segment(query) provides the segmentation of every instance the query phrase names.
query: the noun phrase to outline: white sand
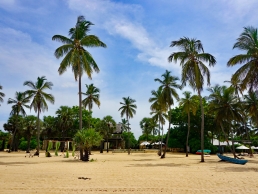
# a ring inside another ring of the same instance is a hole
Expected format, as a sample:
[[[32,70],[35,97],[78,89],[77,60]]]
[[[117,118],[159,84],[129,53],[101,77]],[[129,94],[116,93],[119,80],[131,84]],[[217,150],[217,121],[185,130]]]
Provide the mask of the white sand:
[[[73,193],[140,193],[144,194],[153,193],[192,194],[224,193],[231,194],[258,194],[258,158],[248,158],[249,162],[245,165],[240,165],[222,162],[218,162],[219,160],[217,156],[205,157],[205,163],[200,163],[200,156],[196,155],[190,155],[187,159],[184,154],[172,154],[168,153],[166,159],[160,159],[155,153],[141,153],[129,155],[126,153],[102,153],[94,152],[90,157],[97,160],[93,162],[82,162],[71,157],[69,158],[56,157],[46,158],[43,151],[39,157],[27,158],[23,152],[15,153],[10,153],[0,152],[0,193],[9,194],[22,194],[26,193],[31,194]],[[77,179],[80,177],[91,178],[89,179]]]

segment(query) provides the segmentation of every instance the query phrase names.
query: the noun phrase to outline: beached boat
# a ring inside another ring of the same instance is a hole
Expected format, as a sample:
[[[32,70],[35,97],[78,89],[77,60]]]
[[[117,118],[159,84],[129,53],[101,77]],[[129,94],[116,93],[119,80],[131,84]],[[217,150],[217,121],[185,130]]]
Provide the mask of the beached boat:
[[[211,150],[204,149],[203,151],[205,155],[209,155],[211,152]],[[202,150],[197,150],[196,154],[199,155],[203,154],[202,153]]]
[[[247,160],[241,159],[237,159],[229,157],[219,154],[216,155],[221,159],[221,160],[226,161],[237,164],[242,164],[243,165],[247,163],[249,161]]]

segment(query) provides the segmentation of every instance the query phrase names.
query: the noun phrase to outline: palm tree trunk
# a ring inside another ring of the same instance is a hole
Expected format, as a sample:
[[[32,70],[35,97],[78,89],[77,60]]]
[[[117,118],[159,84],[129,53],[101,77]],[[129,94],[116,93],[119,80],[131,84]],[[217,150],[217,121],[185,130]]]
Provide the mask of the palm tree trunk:
[[[79,88],[79,130],[82,130],[82,114],[81,99],[81,74],[79,69],[79,82],[78,80]],[[80,152],[80,159],[83,160],[83,150],[81,147]]]
[[[160,129],[161,131],[160,126],[160,119],[159,122],[159,145],[161,140],[160,137]],[[158,155],[161,156],[160,148],[160,144],[159,147]]]
[[[81,97],[81,74],[79,77],[79,130],[83,129],[82,128],[82,111],[81,100],[82,102]]]
[[[168,142],[170,134],[171,119],[171,114],[170,116],[171,111],[171,107],[170,109],[169,112],[168,116],[169,114],[169,123],[167,135],[165,147],[163,155],[162,154],[161,158],[165,158],[166,152],[168,146]]]
[[[131,148],[130,147],[130,134],[129,121],[128,115],[127,114],[128,128],[128,155],[130,155]]]
[[[40,143],[40,124],[39,119],[40,111],[40,107],[38,107],[38,111],[37,122],[37,150],[35,154],[36,155],[40,156],[39,155]]]
[[[202,117],[201,128],[201,151],[202,149],[201,158],[201,162],[204,162],[204,151],[203,153],[204,147],[204,112],[203,107],[202,98],[200,90],[198,90],[198,93],[200,101],[201,113]]]
[[[188,111],[188,129],[186,143],[186,157],[188,157],[188,143],[190,128],[190,111]]]
[[[9,151],[10,153],[11,150],[14,151],[14,147],[15,141],[14,142],[17,130],[17,124],[18,126],[17,122],[18,118],[18,115],[19,109],[16,114],[15,121],[15,128],[14,132],[10,146]]]

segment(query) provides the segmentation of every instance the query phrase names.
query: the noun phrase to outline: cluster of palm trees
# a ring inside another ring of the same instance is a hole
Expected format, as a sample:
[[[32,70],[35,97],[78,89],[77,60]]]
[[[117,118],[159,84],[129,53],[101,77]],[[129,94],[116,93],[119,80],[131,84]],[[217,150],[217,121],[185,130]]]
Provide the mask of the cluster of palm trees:
[[[179,97],[175,89],[181,89],[188,84],[195,92],[196,90],[199,100],[197,100],[197,95],[191,96],[191,92],[184,92],[184,98],[181,99],[179,105],[184,107],[184,111],[188,114],[188,132],[186,146],[188,146],[188,139],[190,127],[190,112],[196,113],[197,107],[197,103],[200,102],[201,116],[201,147],[202,153],[201,158],[201,162],[204,162],[204,155],[203,151],[204,147],[204,113],[202,93],[205,81],[209,87],[210,85],[210,72],[207,66],[212,67],[216,64],[216,60],[214,56],[208,53],[205,53],[201,41],[193,38],[183,37],[176,41],[172,41],[170,46],[179,49],[179,51],[173,53],[168,57],[168,61],[171,62],[179,63],[182,68],[181,79],[181,84],[177,84],[178,78],[170,75],[171,72],[167,71],[162,75],[163,79],[154,79],[160,83],[160,86],[157,91],[154,90],[151,92],[152,96],[149,100],[151,104],[151,113],[153,119],[159,126],[159,133],[164,130],[162,129],[166,119],[169,121],[169,125],[166,143],[168,146],[168,141],[170,129],[170,124],[172,119],[170,114],[171,106],[174,105],[174,99],[179,100]],[[257,75],[258,53],[258,38],[257,29],[250,27],[245,27],[243,32],[237,40],[233,48],[237,48],[246,52],[246,53],[234,56],[227,63],[228,66],[233,66],[237,64],[244,64],[232,75],[230,88],[233,88],[241,93],[247,90],[248,92],[248,96],[244,95],[244,99],[251,99],[255,101],[256,95],[255,91],[258,83]],[[209,97],[211,100],[212,110],[215,115],[215,118],[218,122],[221,118],[225,123],[225,117],[229,123],[239,121],[240,115],[243,118],[238,109],[234,116],[230,108],[227,117],[221,116],[223,112],[218,112],[218,104],[224,102],[214,98],[214,94]],[[221,96],[224,92],[228,92],[234,89],[225,89],[225,86],[215,86],[221,89],[211,88],[210,91],[215,90],[219,90]],[[144,118],[140,124],[143,130],[146,130],[148,124],[143,124],[146,122]],[[245,113],[250,116],[255,117],[257,113]],[[238,96],[230,96],[234,99],[240,99]],[[166,150],[164,152],[161,158],[165,157]],[[256,107],[252,107],[252,111],[254,112]],[[235,95],[235,93],[230,93],[231,95]],[[221,127],[223,130],[223,123]]]
[[[8,99],[7,103],[12,105],[12,109],[10,115],[13,115],[15,120],[15,124],[13,134],[11,146],[11,149],[14,149],[14,145],[16,134],[19,129],[18,128],[18,119],[20,115],[22,116],[26,116],[26,113],[25,108],[34,109],[34,110],[37,114],[37,150],[36,155],[39,155],[40,143],[39,139],[40,135],[40,121],[39,117],[41,112],[43,112],[48,109],[47,101],[48,101],[53,104],[54,102],[54,96],[45,92],[46,89],[52,89],[53,84],[50,82],[45,81],[47,80],[43,75],[42,77],[38,77],[36,82],[35,83],[31,81],[25,81],[23,86],[27,86],[31,89],[24,91],[26,92],[17,92],[15,93],[15,97],[14,99],[10,98]]]

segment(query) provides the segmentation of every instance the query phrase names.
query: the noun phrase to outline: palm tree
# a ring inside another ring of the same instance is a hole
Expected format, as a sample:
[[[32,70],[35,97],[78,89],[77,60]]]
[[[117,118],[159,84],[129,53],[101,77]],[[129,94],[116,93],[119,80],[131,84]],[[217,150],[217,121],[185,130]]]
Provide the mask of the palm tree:
[[[70,38],[60,35],[55,35],[51,38],[64,44],[55,50],[55,55],[58,59],[65,56],[60,64],[58,71],[61,76],[67,69],[67,68],[71,66],[76,82],[78,78],[79,90],[79,129],[82,129],[82,112],[81,81],[81,77],[84,71],[87,74],[88,78],[92,79],[92,72],[94,71],[98,73],[99,69],[97,64],[89,52],[84,47],[107,47],[104,43],[100,41],[98,37],[94,35],[88,35],[90,28],[93,24],[85,19],[84,16],[80,16],[77,18],[77,22],[74,28],[71,28],[69,31]]]
[[[241,109],[241,105],[238,101],[238,97],[235,94],[234,88],[230,87],[228,88],[225,86],[218,86],[218,85],[214,87],[216,88],[208,89],[208,91],[213,92],[209,95],[210,105],[209,103],[210,108],[210,112],[211,111],[215,113],[215,121],[218,122],[224,134],[225,138],[228,144],[228,134],[231,134],[232,143],[233,149],[233,153],[234,157],[238,157],[235,154],[234,146],[233,141],[233,133],[231,130],[233,121],[240,121],[242,120]],[[229,130],[227,134],[225,131],[225,129],[224,125],[227,125]]]
[[[163,105],[159,105],[161,106],[157,106],[150,114],[153,115],[152,118],[157,124],[158,122],[159,128],[159,135],[160,137],[160,132],[162,129],[162,133],[160,143],[160,149],[158,154],[161,156],[162,148],[161,142],[162,144],[163,142],[163,126],[165,123],[165,121],[168,117],[166,113],[165,114],[166,110],[166,108],[165,110]]]
[[[24,84],[25,85],[31,88],[31,89],[26,91],[25,93],[29,95],[32,100],[30,107],[31,110],[33,108],[36,113],[38,114],[37,117],[37,150],[35,154],[39,156],[40,142],[40,121],[39,117],[41,112],[43,112],[48,109],[47,101],[48,101],[53,104],[54,104],[54,96],[51,94],[50,94],[43,92],[47,89],[52,89],[53,84],[51,83],[53,82],[47,82],[45,76],[41,76],[43,77],[38,77],[36,82],[34,83],[31,81],[25,81]]]
[[[146,141],[148,141],[148,137],[151,133],[153,129],[152,123],[150,122],[152,122],[152,118],[148,118],[144,117],[140,122],[140,126],[142,130],[142,134],[146,135]]]
[[[171,106],[174,105],[174,101],[173,97],[177,100],[179,100],[179,97],[176,91],[176,89],[181,89],[180,84],[179,86],[176,82],[180,79],[177,77],[171,76],[170,74],[171,72],[167,70],[166,71],[163,75],[162,73],[163,80],[161,80],[158,78],[155,79],[155,81],[157,81],[161,84],[159,88],[161,88],[162,89],[161,98],[162,103],[167,105],[166,106],[168,107],[168,111],[171,110]],[[170,133],[170,125],[171,119],[169,116],[169,124],[167,136],[165,148],[163,155],[160,157],[165,158],[166,150]]]
[[[172,41],[170,48],[175,46],[181,50],[179,52],[175,52],[170,55],[168,59],[169,62],[176,62],[179,60],[182,67],[182,78],[181,76],[182,85],[186,85],[187,81],[194,91],[197,90],[200,101],[201,112],[202,116],[201,131],[201,148],[202,152],[201,157],[201,162],[204,162],[204,155],[203,151],[204,147],[204,112],[201,93],[202,92],[205,78],[206,76],[207,85],[210,86],[210,74],[209,70],[204,63],[207,62],[210,67],[215,65],[216,61],[215,57],[208,53],[204,53],[203,45],[200,40],[192,39],[185,37],[180,39],[177,41]]]
[[[184,98],[181,98],[179,104],[183,109],[188,116],[188,129],[186,143],[186,157],[188,157],[188,142],[190,130],[190,112],[192,112],[194,116],[196,113],[196,111],[198,107],[198,96],[195,95],[191,96],[191,92],[186,91],[182,94],[184,94]]]
[[[137,108],[136,104],[133,103],[137,102],[135,100],[130,98],[131,97],[123,97],[123,102],[120,102],[121,105],[122,103],[122,107],[120,107],[118,111],[122,110],[121,111],[121,116],[122,118],[125,114],[126,118],[127,118],[129,131],[127,132],[130,132],[129,123],[129,118],[133,118],[133,115],[136,114],[136,108]],[[129,138],[128,145],[128,154],[130,154],[130,140]]]
[[[160,136],[161,126],[160,126],[162,123],[162,135],[163,133],[163,124],[165,124],[165,120],[164,122],[161,121],[162,116],[161,116],[162,114],[165,115],[165,113],[167,110],[167,105],[162,99],[162,89],[160,86],[157,91],[153,90],[151,92],[152,96],[153,97],[149,98],[149,102],[152,103],[150,107],[151,111],[152,111],[151,114],[155,114],[152,118],[157,124],[158,122],[159,130],[159,138]],[[160,142],[160,148],[159,155],[161,155],[162,148],[161,145],[161,139]],[[162,137],[163,139],[163,134]]]
[[[124,118],[122,118],[120,123],[121,125],[122,131],[130,132],[129,131],[130,128],[128,126],[128,120],[127,120]]]
[[[25,117],[26,113],[24,108],[29,108],[29,105],[26,104],[29,103],[30,100],[28,99],[31,97],[26,94],[21,92],[17,92],[15,93],[15,97],[14,99],[10,98],[8,99],[7,104],[13,104],[11,113],[9,114],[15,116],[15,129],[13,134],[12,143],[11,141],[12,151],[14,148],[14,141],[17,131],[17,122],[19,114],[20,114]]]
[[[238,64],[243,64],[233,75],[231,80],[234,82],[235,80],[239,80],[241,83],[241,90],[245,90],[245,89],[249,88],[250,92],[256,89],[258,85],[258,65],[257,67],[258,59],[258,34],[257,30],[258,29],[251,26],[249,27],[244,27],[244,32],[242,32],[233,47],[233,49],[237,48],[244,51],[246,53],[237,55],[229,59],[227,66],[234,66]]]
[[[89,85],[85,84],[87,89],[85,93],[82,92],[83,95],[86,95],[86,97],[87,98],[83,99],[82,103],[85,108],[88,107],[88,110],[91,111],[93,107],[93,103],[94,103],[100,107],[99,94],[100,90],[92,84]],[[90,126],[90,121],[89,124]]]
[[[102,140],[102,137],[98,131],[97,133],[94,129],[90,128],[91,129],[84,129],[80,130],[76,133],[74,137],[74,141],[78,147],[79,147],[85,151],[85,156],[82,158],[80,158],[84,161],[89,161],[89,153],[88,151],[92,146],[97,145],[95,146],[99,145]]]
[[[6,95],[2,92],[0,92],[0,102],[3,102],[3,97]],[[4,89],[3,88],[0,84],[0,90]],[[1,106],[1,105],[0,104],[0,106]]]

